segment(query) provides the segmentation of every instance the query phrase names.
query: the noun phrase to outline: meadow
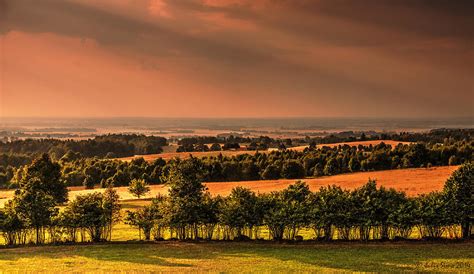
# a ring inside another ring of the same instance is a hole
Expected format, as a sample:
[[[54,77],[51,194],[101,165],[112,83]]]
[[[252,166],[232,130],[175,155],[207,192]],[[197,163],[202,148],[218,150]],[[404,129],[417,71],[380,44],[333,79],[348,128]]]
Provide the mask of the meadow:
[[[127,243],[89,244],[68,246],[25,247],[0,250],[0,272],[81,272],[148,272],[152,271],[167,272],[290,272],[336,272],[359,271],[369,272],[418,271],[451,272],[474,272],[473,242],[455,243],[372,243],[366,244],[356,243],[292,244],[266,243],[208,242],[204,243],[180,242],[136,243]]]

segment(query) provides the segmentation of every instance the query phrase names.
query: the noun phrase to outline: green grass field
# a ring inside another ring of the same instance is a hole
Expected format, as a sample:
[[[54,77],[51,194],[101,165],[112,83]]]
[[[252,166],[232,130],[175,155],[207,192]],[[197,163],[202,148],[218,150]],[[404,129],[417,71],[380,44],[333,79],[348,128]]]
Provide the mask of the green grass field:
[[[226,272],[251,272],[326,271],[451,271],[474,272],[474,242],[462,243],[451,242],[447,243],[412,242],[398,243],[317,243],[281,244],[269,242],[264,243],[218,242],[195,243],[170,241],[157,243],[149,242],[138,243],[138,230],[122,222],[114,226],[112,238],[115,242],[103,244],[67,246],[51,246],[8,248],[0,248],[0,273],[24,271],[29,272],[88,272],[93,271],[112,272],[161,271],[193,272],[197,271]],[[122,202],[123,210],[135,210],[150,202],[139,200]],[[299,232],[306,240],[314,238],[313,230],[306,229]],[[260,237],[268,238],[268,231],[262,229]]]
[[[194,272],[198,271],[225,272],[238,272],[339,271],[425,271],[474,272],[474,243],[451,243],[447,244],[437,243],[376,243],[368,244],[342,243],[310,245],[306,244],[294,245],[270,243],[229,243],[223,242],[191,243],[164,242],[160,243],[100,244],[92,245],[31,247],[0,249],[0,272],[12,272],[23,271],[36,273],[41,271],[48,272],[54,271],[61,272],[95,271],[110,272],[158,271]]]

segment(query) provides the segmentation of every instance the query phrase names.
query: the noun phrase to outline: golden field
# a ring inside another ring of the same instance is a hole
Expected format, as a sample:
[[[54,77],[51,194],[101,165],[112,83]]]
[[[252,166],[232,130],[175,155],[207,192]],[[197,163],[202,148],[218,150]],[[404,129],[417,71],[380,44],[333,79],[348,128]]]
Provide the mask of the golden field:
[[[118,158],[118,160],[126,161],[130,161],[137,158],[143,158],[147,161],[153,161],[157,159],[161,158],[165,160],[169,160],[175,158],[186,159],[191,157],[191,156],[199,158],[222,155],[229,157],[245,154],[249,154],[253,155],[257,151],[237,150],[219,151],[197,152],[175,152],[177,145],[171,145],[164,148],[164,152],[159,154],[139,155],[128,157]],[[373,140],[369,141],[345,142],[340,143],[326,144],[321,144],[316,146],[320,148],[325,146],[328,147],[336,147],[340,145],[344,145],[357,146],[361,145],[365,146],[376,145],[382,143],[382,142],[393,147],[394,147],[400,143],[405,144],[410,144],[410,142],[402,142],[390,140]],[[288,148],[289,150],[302,151],[309,146],[297,146]],[[267,151],[260,151],[260,153],[269,153],[278,149],[270,149]]]
[[[347,189],[353,189],[361,186],[367,182],[369,178],[376,180],[378,185],[406,192],[410,196],[414,196],[431,192],[431,191],[442,190],[444,184],[451,174],[459,166],[442,166],[442,167],[403,169],[381,171],[361,172],[314,178],[300,179],[308,184],[311,190],[316,191],[322,186],[337,185]],[[244,181],[234,182],[220,182],[204,183],[212,195],[228,195],[234,187],[241,186],[248,188],[256,192],[264,193],[281,190],[298,180],[292,179],[280,179],[278,180]],[[82,187],[70,187],[69,199],[73,199],[78,195],[99,191],[104,191],[104,189],[98,189],[86,190]],[[159,194],[167,194],[167,187],[164,185],[151,185],[151,192],[147,195],[148,199]],[[135,198],[128,191],[127,187],[117,187],[121,200],[130,200]],[[13,196],[14,190],[4,190],[0,192],[0,207]]]

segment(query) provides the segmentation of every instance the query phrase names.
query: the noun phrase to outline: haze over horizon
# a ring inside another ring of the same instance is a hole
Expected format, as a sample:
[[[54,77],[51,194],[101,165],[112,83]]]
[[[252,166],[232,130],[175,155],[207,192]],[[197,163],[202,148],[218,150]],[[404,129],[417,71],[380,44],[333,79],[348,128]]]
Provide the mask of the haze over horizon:
[[[474,117],[474,16],[474,1],[412,0],[294,0],[173,0],[0,0],[0,117],[268,117],[408,117],[412,118],[457,117]]]

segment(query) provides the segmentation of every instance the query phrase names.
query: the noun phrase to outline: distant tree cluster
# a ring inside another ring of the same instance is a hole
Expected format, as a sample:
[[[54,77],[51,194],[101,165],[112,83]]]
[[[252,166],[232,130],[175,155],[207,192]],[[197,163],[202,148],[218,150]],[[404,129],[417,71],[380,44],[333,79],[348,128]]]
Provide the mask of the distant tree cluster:
[[[276,151],[269,153],[257,153],[253,155],[248,154],[229,157],[225,157],[221,155],[214,157],[206,157],[194,160],[201,162],[202,166],[201,175],[204,180],[213,182],[270,179],[301,179],[307,177],[330,175],[353,172],[418,167],[425,167],[447,165],[456,165],[472,161],[472,143],[459,142],[452,145],[439,145],[429,146],[421,144],[405,145],[400,145],[394,148],[384,144],[366,147],[362,146],[356,147],[344,146],[331,148],[311,149],[301,152],[288,150],[284,151]],[[162,183],[170,167],[175,164],[179,164],[182,160],[176,159],[167,162],[160,160],[149,163],[143,160],[137,159],[128,163],[96,161],[93,165],[97,167],[96,184],[114,176],[115,185],[126,185],[131,179],[143,179],[151,183]],[[82,172],[87,165],[74,169],[78,162],[72,162],[71,172]]]
[[[352,147],[347,145],[337,147],[309,148],[301,152],[289,150],[275,151],[268,153],[245,154],[229,157],[221,155],[194,159],[202,164],[201,175],[204,181],[211,182],[238,181],[247,180],[298,179],[363,171],[382,170],[451,165],[456,165],[473,161],[473,142],[460,141],[455,143],[430,145],[424,144],[399,145],[394,148],[382,143],[375,146],[364,146]],[[184,162],[178,158],[167,161],[160,158],[149,163],[142,158],[137,158],[129,162],[94,158],[83,158],[69,152],[58,161],[61,167],[61,178],[67,186],[79,186],[83,185],[87,188],[113,186],[128,186],[133,179],[143,180],[151,184],[162,184],[172,166]],[[18,187],[25,173],[25,166],[17,168],[0,168],[0,186],[14,188]]]
[[[392,134],[381,136],[387,139],[398,141],[417,142],[429,143],[433,144],[438,143],[451,143],[459,141],[467,140],[471,140],[474,135],[474,129],[435,129],[431,130],[427,133],[420,132],[420,133],[403,132],[396,134]]]
[[[70,153],[78,155],[81,157],[90,157],[111,158],[147,154],[154,154],[162,152],[162,146],[168,145],[166,138],[160,137],[131,134],[132,135],[118,134],[110,134],[95,137],[94,139],[82,140],[77,141],[73,140],[43,139],[32,139],[20,140],[9,142],[0,142],[0,153],[6,154],[29,155],[37,156],[46,153],[50,154],[56,160],[61,158]]]
[[[362,171],[383,170],[393,169],[450,165],[458,165],[473,160],[473,144],[470,130],[442,130],[429,133],[415,134],[413,138],[422,138],[426,135],[436,138],[442,138],[443,142],[416,143],[408,145],[399,145],[392,147],[384,144],[354,147],[347,145],[330,148],[326,147],[319,148],[313,143],[304,151],[285,150],[285,147],[295,145],[295,140],[280,140],[280,150],[262,153],[265,144],[273,142],[271,138],[259,137],[259,143],[251,143],[247,145],[247,149],[260,151],[252,155],[246,154],[230,157],[221,155],[199,159],[203,165],[202,176],[205,181],[232,181],[270,179],[297,179]],[[163,183],[162,177],[166,175],[171,165],[181,160],[177,159],[166,161],[159,159],[153,162],[147,162],[139,158],[129,162],[109,160],[85,157],[82,153],[69,150],[59,160],[61,168],[61,175],[67,186],[78,186],[83,185],[90,189],[98,185],[105,187],[111,184],[118,186],[128,186],[133,179],[142,179],[151,184],[158,184]],[[25,171],[24,166],[32,161],[35,155],[11,154],[0,154],[0,187],[17,188]],[[203,144],[190,144],[194,148],[185,150],[197,150],[204,151],[209,150],[234,149],[239,147],[239,143],[227,143],[223,145],[215,143],[210,146]],[[138,140],[154,140],[155,137],[146,137],[138,135],[124,135],[125,140],[130,143],[134,143]],[[132,145],[134,149],[133,154],[147,152],[140,149],[136,151],[136,145]],[[114,139],[116,135],[100,137],[104,139],[110,138]],[[112,155],[111,151],[102,151],[101,154]],[[343,136],[350,136],[354,133],[348,133]],[[411,136],[403,133],[398,136]],[[22,145],[29,144],[26,140]],[[198,149],[201,145],[206,148]],[[4,144],[4,148],[9,145]]]

